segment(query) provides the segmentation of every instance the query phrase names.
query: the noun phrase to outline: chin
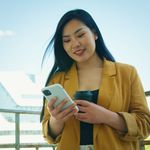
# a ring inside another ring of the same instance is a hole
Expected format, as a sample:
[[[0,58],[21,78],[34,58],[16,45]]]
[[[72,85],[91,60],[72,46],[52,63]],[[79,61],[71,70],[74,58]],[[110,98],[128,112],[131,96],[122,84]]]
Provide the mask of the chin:
[[[87,61],[89,59],[85,59],[81,58],[83,59],[76,59],[75,61],[79,63],[82,63]]]

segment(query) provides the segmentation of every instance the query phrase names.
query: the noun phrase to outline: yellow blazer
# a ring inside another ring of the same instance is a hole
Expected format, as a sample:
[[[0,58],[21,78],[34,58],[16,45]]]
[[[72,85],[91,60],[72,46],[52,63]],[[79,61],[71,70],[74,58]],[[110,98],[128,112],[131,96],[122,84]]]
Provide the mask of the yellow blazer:
[[[104,60],[104,64],[102,74],[102,80],[101,84],[99,88],[99,94],[97,104],[102,106],[112,111],[116,112],[122,116],[126,122],[128,131],[123,134],[105,124],[94,124],[93,134],[94,150],[139,150],[139,140],[147,137],[150,133],[150,113],[147,105],[143,88],[140,80],[134,67],[124,64]],[[43,134],[45,139],[50,143],[58,143],[57,150],[79,150],[80,138],[80,122],[73,117],[68,120],[65,124],[62,134],[55,139],[52,138],[48,133],[48,122],[50,115],[47,110],[46,106],[45,104],[44,117],[42,123]],[[74,94],[78,89],[78,78],[77,74],[76,65],[74,64],[68,72],[61,72],[56,74],[50,82],[49,84],[60,83],[64,87],[72,98]]]

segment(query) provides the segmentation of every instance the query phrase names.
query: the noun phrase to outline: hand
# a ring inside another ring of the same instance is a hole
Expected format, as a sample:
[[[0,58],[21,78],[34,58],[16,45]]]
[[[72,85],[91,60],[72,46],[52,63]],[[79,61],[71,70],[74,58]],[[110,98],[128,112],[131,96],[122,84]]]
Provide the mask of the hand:
[[[72,115],[78,111],[75,109],[76,104],[74,103],[69,106],[69,107],[64,110],[62,110],[62,108],[68,101],[69,100],[65,99],[59,104],[54,108],[53,105],[57,100],[57,98],[54,98],[50,101],[49,101],[47,106],[48,110],[51,115],[52,119],[58,122],[61,122],[61,124],[68,120],[71,116],[74,116]]]
[[[76,103],[78,107],[81,112],[82,113],[78,112],[80,113],[75,113],[76,120],[77,119],[81,121],[94,124],[98,124],[105,123],[106,118],[107,119],[105,115],[105,114],[107,111],[108,110],[103,107],[93,103],[89,102],[85,100],[76,100],[75,103]]]

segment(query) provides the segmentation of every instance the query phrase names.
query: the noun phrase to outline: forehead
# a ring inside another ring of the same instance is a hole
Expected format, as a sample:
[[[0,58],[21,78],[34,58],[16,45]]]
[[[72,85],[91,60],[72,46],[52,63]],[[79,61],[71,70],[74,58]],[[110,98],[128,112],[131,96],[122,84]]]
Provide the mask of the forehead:
[[[75,19],[74,19],[70,21],[64,26],[63,32],[63,36],[65,34],[70,34],[74,33],[78,30],[81,29],[81,30],[85,28],[88,28],[84,23],[79,20]]]

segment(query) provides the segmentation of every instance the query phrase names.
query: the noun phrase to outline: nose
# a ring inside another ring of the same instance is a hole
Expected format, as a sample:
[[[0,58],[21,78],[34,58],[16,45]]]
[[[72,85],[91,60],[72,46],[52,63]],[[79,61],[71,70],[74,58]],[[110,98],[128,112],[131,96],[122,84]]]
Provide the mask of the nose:
[[[74,38],[72,40],[72,49],[75,49],[79,47],[80,45],[80,43],[78,39]]]

